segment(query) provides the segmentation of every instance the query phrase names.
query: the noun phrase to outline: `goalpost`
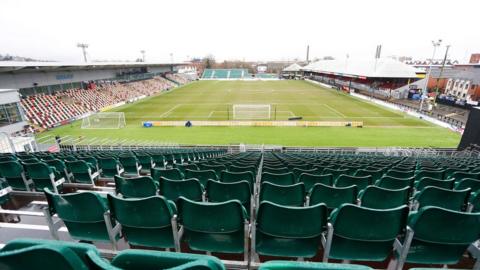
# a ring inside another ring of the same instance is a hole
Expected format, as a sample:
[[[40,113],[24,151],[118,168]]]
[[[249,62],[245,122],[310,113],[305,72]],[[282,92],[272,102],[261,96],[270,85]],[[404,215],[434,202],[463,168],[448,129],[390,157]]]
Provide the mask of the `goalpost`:
[[[233,107],[233,119],[236,120],[270,120],[271,118],[271,105],[267,104],[234,104]]]
[[[96,113],[84,118],[83,119],[81,129],[115,129],[124,128],[126,125],[124,112],[99,112],[101,113]]]

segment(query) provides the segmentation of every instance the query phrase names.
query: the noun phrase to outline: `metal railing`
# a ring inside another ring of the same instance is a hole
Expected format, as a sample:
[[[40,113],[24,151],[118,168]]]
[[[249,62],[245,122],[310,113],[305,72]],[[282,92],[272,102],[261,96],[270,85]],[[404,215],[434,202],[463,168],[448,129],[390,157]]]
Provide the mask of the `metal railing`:
[[[150,140],[118,139],[101,138],[93,137],[92,138],[82,137],[66,136],[61,138],[58,144],[60,150],[76,151],[107,150],[122,150],[127,151],[131,150],[176,148],[189,149],[207,148],[214,149],[225,149],[228,153],[251,152],[282,152],[289,153],[300,152],[323,153],[345,155],[393,156],[416,157],[465,156],[478,157],[479,150],[470,150],[458,151],[454,148],[434,148],[428,147],[424,148],[402,147],[313,147],[291,146],[269,145],[232,144],[228,145],[202,145],[198,144],[186,145],[175,143]],[[44,137],[36,140],[40,150],[57,143],[55,137]]]

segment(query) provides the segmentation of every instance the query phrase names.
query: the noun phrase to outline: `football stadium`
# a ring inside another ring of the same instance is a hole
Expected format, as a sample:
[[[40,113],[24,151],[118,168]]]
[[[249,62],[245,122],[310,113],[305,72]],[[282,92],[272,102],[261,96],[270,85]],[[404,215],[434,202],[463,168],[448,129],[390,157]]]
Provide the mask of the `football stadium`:
[[[431,41],[411,30],[421,25],[388,12],[386,7],[367,4],[369,12],[353,1],[345,1],[352,10],[346,10],[343,1],[317,3],[258,3],[248,0],[234,10],[210,1],[147,2],[115,7],[118,3],[84,2],[67,7],[52,0],[46,3],[5,3],[5,15],[0,16],[0,23],[6,23],[5,44],[0,47],[0,270],[156,270],[160,269],[193,270],[259,269],[264,270],[373,270],[480,269],[480,54],[470,50],[479,44],[455,36],[474,16],[451,15],[459,21],[439,22],[450,41]],[[415,9],[440,14],[461,9],[467,15],[479,8],[477,3],[432,6],[407,0],[400,4],[391,2],[398,14]],[[336,21],[335,29],[322,29],[312,37],[310,26],[318,26],[317,11],[323,9],[324,20]],[[386,33],[408,31],[414,46]],[[373,56],[365,29],[371,39],[382,39],[388,46],[378,45]],[[95,14],[95,21],[86,18],[70,21],[74,8],[80,14]],[[283,19],[278,30],[266,25]],[[138,48],[140,42],[144,48],[131,55],[126,49]],[[76,41],[87,32],[89,43]],[[393,17],[380,24],[383,14]],[[345,21],[338,20],[337,14],[345,14]],[[363,31],[351,31],[354,23]],[[256,19],[242,18],[241,13]]]

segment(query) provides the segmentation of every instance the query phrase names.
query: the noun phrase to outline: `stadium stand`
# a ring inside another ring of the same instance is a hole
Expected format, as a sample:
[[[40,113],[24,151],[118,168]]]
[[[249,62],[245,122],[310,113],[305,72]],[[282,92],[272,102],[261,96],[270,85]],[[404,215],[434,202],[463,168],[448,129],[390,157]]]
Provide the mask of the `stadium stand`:
[[[471,155],[410,157],[362,154],[345,154],[305,152],[265,153],[256,152],[228,153],[226,149],[200,148],[154,148],[130,150],[95,150],[4,154],[0,156],[1,193],[0,202],[9,203],[17,190],[46,197],[48,208],[45,212],[45,220],[53,237],[58,240],[60,223],[65,225],[69,235],[75,240],[110,243],[113,250],[122,249],[116,257],[132,252],[148,261],[148,256],[177,256],[181,258],[198,258],[189,251],[237,255],[241,257],[236,263],[246,266],[260,266],[261,270],[297,266],[297,262],[264,262],[271,259],[294,258],[317,260],[323,253],[323,263],[311,264],[309,269],[369,269],[362,266],[322,264],[334,260],[359,261],[367,265],[379,262],[393,265],[393,269],[402,269],[404,264],[427,265],[435,264],[456,265],[470,252],[478,257],[478,247],[474,244],[480,237],[480,215],[477,196],[480,186],[480,159]],[[13,258],[52,254],[67,256],[59,245],[75,248],[72,242],[47,242],[31,240],[13,240],[0,251],[0,265],[13,265],[16,270],[23,262]],[[128,249],[129,245],[136,248],[173,248],[178,253],[163,253]],[[141,161],[151,167],[138,177]],[[224,265],[213,258],[202,257],[219,267]],[[54,160],[66,166],[46,166]],[[14,210],[0,210],[0,214],[15,214]],[[437,188],[434,181],[449,183]],[[76,166],[78,162],[84,166],[83,173]],[[29,214],[20,207],[18,215]],[[478,264],[474,266],[470,258],[470,268],[478,269]],[[37,245],[44,250],[26,248]],[[418,183],[429,180],[423,187]],[[11,244],[24,241],[29,244]]]
[[[177,83],[181,85],[191,82],[192,80],[191,78],[182,74],[174,73],[168,73],[170,74],[166,74],[166,78]]]
[[[135,99],[144,96],[149,96],[176,86],[173,82],[161,77],[155,77],[151,79],[121,84],[116,82],[103,84],[93,89],[70,89],[49,94],[41,94],[26,96],[21,100],[21,104],[29,121],[35,125],[44,128],[49,128],[54,127],[64,122],[81,116],[90,112],[95,112],[109,106]],[[183,78],[177,75],[178,78]]]
[[[248,69],[205,69],[202,76],[202,79],[240,79],[249,78],[252,76],[248,73]]]

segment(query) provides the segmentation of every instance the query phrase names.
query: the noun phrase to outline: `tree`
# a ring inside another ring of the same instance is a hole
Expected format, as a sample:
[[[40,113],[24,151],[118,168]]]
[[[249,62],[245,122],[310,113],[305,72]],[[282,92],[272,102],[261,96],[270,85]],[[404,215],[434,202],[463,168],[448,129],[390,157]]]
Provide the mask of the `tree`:
[[[209,69],[214,67],[215,65],[215,59],[213,55],[210,54],[208,55],[204,58],[204,64],[205,68]]]

